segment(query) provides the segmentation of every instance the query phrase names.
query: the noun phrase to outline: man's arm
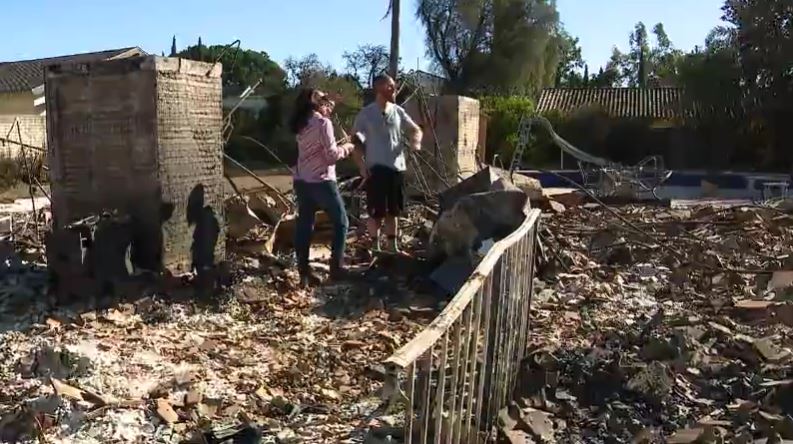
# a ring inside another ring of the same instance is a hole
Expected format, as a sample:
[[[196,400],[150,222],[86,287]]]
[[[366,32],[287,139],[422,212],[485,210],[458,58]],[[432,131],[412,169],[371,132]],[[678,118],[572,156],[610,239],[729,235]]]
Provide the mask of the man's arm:
[[[421,129],[410,116],[402,107],[397,107],[402,121],[402,128],[401,128],[403,135],[408,142],[408,146],[413,150],[418,152],[421,148],[421,144],[423,136],[423,133]]]

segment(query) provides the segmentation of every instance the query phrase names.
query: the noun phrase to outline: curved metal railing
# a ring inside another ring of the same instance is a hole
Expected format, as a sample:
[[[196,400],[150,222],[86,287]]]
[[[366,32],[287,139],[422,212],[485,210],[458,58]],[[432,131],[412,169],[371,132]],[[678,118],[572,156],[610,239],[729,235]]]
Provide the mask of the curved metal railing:
[[[514,388],[518,365],[525,356],[529,331],[529,319],[540,210],[530,210],[524,223],[507,237],[494,244],[465,284],[435,320],[414,338],[385,361],[387,376],[383,393],[388,401],[387,412],[401,421],[402,441],[408,443],[483,443],[491,434],[499,409],[506,405]]]

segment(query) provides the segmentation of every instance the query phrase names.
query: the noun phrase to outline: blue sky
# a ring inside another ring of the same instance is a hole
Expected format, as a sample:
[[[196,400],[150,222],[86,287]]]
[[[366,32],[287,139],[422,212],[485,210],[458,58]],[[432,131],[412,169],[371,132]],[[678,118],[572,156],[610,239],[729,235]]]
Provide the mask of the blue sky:
[[[387,8],[387,0],[196,0],[189,1],[157,0],[117,1],[105,0],[8,0],[2,8],[5,42],[0,48],[0,61],[28,59],[129,46],[139,46],[151,53],[169,52],[172,35],[176,35],[179,48],[195,43],[200,35],[204,44],[223,44],[240,38],[243,47],[267,51],[279,64],[288,57],[316,53],[324,61],[343,69],[342,53],[365,43],[389,45],[390,21],[381,19]],[[626,48],[629,34],[636,22],[644,21],[648,28],[662,21],[675,47],[687,50],[702,44],[708,31],[720,23],[722,0],[557,0],[562,22],[570,33],[580,38],[584,57],[593,72],[607,61],[613,46]],[[403,0],[403,27],[401,40],[403,63],[409,67],[429,67],[424,52],[423,30],[414,17],[414,0]]]

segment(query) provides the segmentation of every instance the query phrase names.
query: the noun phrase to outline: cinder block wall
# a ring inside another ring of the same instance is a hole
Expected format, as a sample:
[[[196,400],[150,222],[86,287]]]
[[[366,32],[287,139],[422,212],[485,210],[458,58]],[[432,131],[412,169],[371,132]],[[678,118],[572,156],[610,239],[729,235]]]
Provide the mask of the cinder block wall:
[[[476,171],[478,167],[476,158],[480,137],[479,119],[480,113],[480,105],[478,100],[461,96],[434,96],[428,98],[426,107],[421,105],[418,100],[412,99],[405,104],[405,109],[422,128],[424,133],[421,156],[425,161],[416,161],[421,168],[416,168],[416,162],[408,165],[408,182],[412,188],[411,192],[420,193],[425,183],[436,192],[445,189],[445,183],[453,185],[459,182],[460,174],[464,177]]]
[[[192,254],[209,254],[211,260],[220,261],[224,254],[222,143],[221,136],[222,114],[221,66],[187,60],[148,56],[83,64],[57,65],[49,67],[46,74],[47,137],[51,180],[53,221],[56,228],[104,211],[115,211],[129,216],[133,232],[133,261],[139,266],[147,269],[164,267],[175,273],[189,272],[195,259]]]
[[[6,138],[18,142],[19,140],[19,135],[14,124],[16,118],[19,120],[19,128],[22,138],[22,143],[33,146],[44,148],[46,145],[46,120],[44,116],[28,115],[0,115],[0,138]],[[15,158],[19,155],[20,149],[19,145],[12,143],[5,143],[0,140],[0,158]]]

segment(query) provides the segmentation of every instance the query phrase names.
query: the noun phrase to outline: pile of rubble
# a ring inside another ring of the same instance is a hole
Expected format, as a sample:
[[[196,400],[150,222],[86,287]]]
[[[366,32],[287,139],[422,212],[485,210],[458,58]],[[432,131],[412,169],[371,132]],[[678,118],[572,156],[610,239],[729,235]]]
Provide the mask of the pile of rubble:
[[[427,282],[417,278],[423,271],[410,256],[366,257],[358,281],[301,289],[289,256],[267,249],[275,231],[271,224],[261,223],[228,242],[234,284],[212,300],[196,299],[191,286],[177,278],[139,284],[135,298],[98,300],[91,298],[56,304],[48,297],[50,282],[44,265],[24,261],[10,251],[1,269],[0,309],[0,443],[34,440],[41,436],[49,442],[224,442],[216,436],[236,432],[243,442],[353,442],[361,438],[353,434],[365,429],[366,417],[380,405],[379,391],[384,371],[379,363],[412,337],[437,314],[444,302]],[[426,241],[430,230],[421,205],[412,206],[402,229],[409,247]],[[314,249],[314,267],[326,271],[326,247],[320,242]],[[352,255],[362,256],[365,249],[352,238]]]
[[[505,230],[472,204],[455,205],[455,201],[469,202],[470,189],[447,201],[448,209],[469,218],[475,229],[463,236],[451,228],[452,240],[437,232],[438,210],[430,203],[412,202],[400,228],[405,255],[374,254],[359,238],[364,233],[359,210],[365,206],[355,182],[341,184],[353,227],[347,254],[359,279],[309,289],[299,287],[291,255],[294,220],[289,198],[267,187],[238,194],[227,201],[227,250],[230,283],[220,294],[208,298],[197,295],[189,278],[137,276],[127,280],[123,291],[67,299],[54,298],[50,276],[41,243],[30,243],[22,257],[19,244],[9,244],[0,273],[0,442],[44,440],[54,443],[157,442],[219,443],[231,435],[239,442],[359,442],[380,406],[384,370],[380,363],[414,336],[438,314],[454,291],[441,284],[461,285],[460,276],[449,277],[448,271],[430,274],[436,265],[421,259],[433,242],[460,242],[466,249],[461,255],[476,262],[473,247],[484,253],[481,236],[491,240]],[[320,275],[328,271],[330,223],[321,217],[317,221],[311,264]],[[474,191],[488,191],[494,180],[488,171],[486,181]],[[47,217],[39,217],[39,232],[46,232]],[[446,250],[436,248],[432,255],[445,256]],[[524,195],[515,206],[521,209],[527,200]],[[489,222],[486,234],[478,229]]]
[[[558,208],[562,214],[546,215],[541,239],[548,262],[538,270],[532,309],[532,350],[521,366],[513,403],[499,413],[502,436],[509,442],[665,443],[776,442],[793,437],[793,285],[793,250],[793,216],[776,209],[753,207],[725,208],[704,207],[684,209],[630,206],[610,208],[592,204],[581,207]]]

